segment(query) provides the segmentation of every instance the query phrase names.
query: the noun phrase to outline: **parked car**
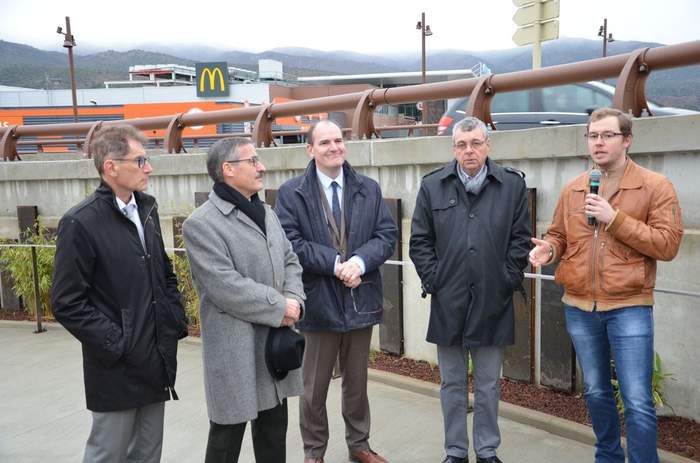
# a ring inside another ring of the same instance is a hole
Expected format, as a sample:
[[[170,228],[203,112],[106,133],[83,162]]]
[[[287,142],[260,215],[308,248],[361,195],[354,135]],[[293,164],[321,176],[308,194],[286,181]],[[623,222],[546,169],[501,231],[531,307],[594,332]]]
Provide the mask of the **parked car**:
[[[497,130],[510,130],[586,123],[591,112],[597,108],[611,106],[615,88],[602,82],[589,82],[503,93],[497,93],[491,103],[491,116]],[[438,135],[451,135],[453,125],[464,117],[469,97],[463,97],[454,101],[439,121]],[[670,107],[664,107],[648,102],[653,116],[689,114],[696,114],[696,111]]]

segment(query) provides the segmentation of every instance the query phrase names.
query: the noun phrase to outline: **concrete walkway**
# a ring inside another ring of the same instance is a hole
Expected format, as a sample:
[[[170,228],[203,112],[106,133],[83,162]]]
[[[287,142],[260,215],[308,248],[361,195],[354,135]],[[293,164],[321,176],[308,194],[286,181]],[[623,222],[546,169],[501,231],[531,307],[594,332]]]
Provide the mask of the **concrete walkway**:
[[[0,322],[0,462],[80,462],[91,423],[90,413],[85,409],[80,344],[66,331],[56,324],[45,324],[49,331],[33,335],[34,326],[24,322]],[[392,462],[411,463],[441,462],[443,458],[441,412],[434,386],[372,371],[369,388],[372,417],[372,446]],[[180,344],[177,390],[181,400],[168,402],[166,408],[163,462],[203,462],[208,429],[202,378],[201,348],[198,343],[185,341]],[[505,463],[593,462],[593,446],[501,417],[502,444],[498,454]],[[344,430],[340,409],[340,381],[332,381],[328,403],[331,436],[326,463],[347,462],[347,450],[344,444]],[[290,400],[290,418],[287,442],[287,461],[302,462],[303,455],[298,423],[298,400]],[[254,462],[250,438],[247,434],[240,462]]]

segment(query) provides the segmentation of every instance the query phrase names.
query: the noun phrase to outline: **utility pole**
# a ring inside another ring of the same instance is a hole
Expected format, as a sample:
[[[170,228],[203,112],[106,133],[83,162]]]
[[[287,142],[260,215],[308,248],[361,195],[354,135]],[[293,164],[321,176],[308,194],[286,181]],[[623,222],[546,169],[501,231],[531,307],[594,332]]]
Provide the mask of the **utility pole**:
[[[421,14],[421,19],[416,25],[416,29],[421,30],[421,74],[422,76],[421,81],[424,85],[426,82],[426,51],[425,40],[426,36],[431,36],[432,32],[429,25],[426,25],[425,17],[425,13],[423,11]],[[426,116],[427,108],[425,104],[426,103],[422,103],[421,116],[421,120],[422,124],[426,124]]]
[[[612,33],[608,33],[607,22],[607,18],[604,18],[603,25],[599,27],[598,36],[602,38],[603,45],[602,52],[602,56],[605,57],[607,56],[607,43],[614,41]]]
[[[64,34],[62,27],[58,27],[56,32],[59,34],[64,35],[64,40],[63,47],[67,48],[68,50],[69,71],[71,82],[73,117],[75,123],[79,121],[78,117],[77,100],[76,85],[74,69],[73,52],[72,48],[76,46],[74,37],[71,32],[70,19],[67,15],[65,18],[66,24],[66,31]]]

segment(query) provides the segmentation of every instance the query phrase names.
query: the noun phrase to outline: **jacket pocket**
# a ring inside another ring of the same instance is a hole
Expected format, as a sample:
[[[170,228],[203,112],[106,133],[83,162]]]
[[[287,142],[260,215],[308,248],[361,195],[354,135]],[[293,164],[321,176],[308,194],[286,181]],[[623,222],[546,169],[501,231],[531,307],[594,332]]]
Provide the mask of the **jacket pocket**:
[[[564,287],[566,291],[573,294],[582,295],[591,289],[589,284],[592,279],[592,275],[587,256],[583,253],[586,247],[581,244],[581,241],[568,245],[563,255],[555,272],[555,282]]]
[[[129,309],[121,309],[121,314],[122,336],[121,342],[123,343],[123,355],[125,361],[129,362],[129,358],[133,349],[133,324],[130,313]]]
[[[434,270],[432,281],[430,285],[430,293],[435,294],[440,287],[443,282],[444,267],[445,266],[442,260],[438,260],[435,271]]]
[[[354,311],[358,314],[365,315],[380,313],[383,311],[382,289],[376,282],[370,280],[366,281],[362,281],[359,286],[350,290],[351,297]]]
[[[431,208],[432,212],[434,228],[438,234],[441,231],[445,231],[450,234],[453,230],[453,225],[455,221],[458,201],[456,197],[445,197],[434,203]]]
[[[626,296],[639,294],[644,287],[645,277],[645,257],[637,253],[626,247],[620,246],[615,244],[611,244],[605,248],[601,254],[600,259],[601,278],[600,279],[601,288],[605,293],[616,296]]]
[[[510,294],[514,292],[519,289],[522,285],[522,280],[515,280],[512,275],[509,271],[507,265],[504,263],[502,267],[502,273],[505,284],[504,285],[506,294]]]
[[[164,316],[167,320],[168,324],[172,326],[172,330],[168,331],[169,335],[174,329],[174,335],[178,340],[187,336],[187,318],[183,310],[180,306],[175,307],[171,304],[162,287],[158,288],[159,299],[158,304],[163,308]]]

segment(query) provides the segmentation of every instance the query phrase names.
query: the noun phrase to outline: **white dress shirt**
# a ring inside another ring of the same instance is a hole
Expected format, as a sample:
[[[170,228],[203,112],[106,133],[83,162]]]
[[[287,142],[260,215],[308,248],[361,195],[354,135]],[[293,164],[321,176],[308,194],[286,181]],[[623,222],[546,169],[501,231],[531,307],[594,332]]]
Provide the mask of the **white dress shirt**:
[[[140,240],[144,250],[146,250],[143,226],[142,225],[138,211],[138,207],[135,199],[135,195],[132,194],[129,203],[125,204],[120,198],[115,196],[117,204],[123,214],[133,222],[137,229]]]
[[[333,189],[332,182],[336,182],[338,185],[337,192],[340,205],[342,210],[344,203],[343,204],[344,182],[344,177],[342,169],[337,178],[332,178],[326,175],[317,168],[316,172],[329,205],[332,204]],[[364,261],[359,255],[354,255],[347,260],[354,262],[360,267],[361,274],[364,274],[366,269]],[[336,258],[334,266],[334,274],[340,261],[340,254]]]

